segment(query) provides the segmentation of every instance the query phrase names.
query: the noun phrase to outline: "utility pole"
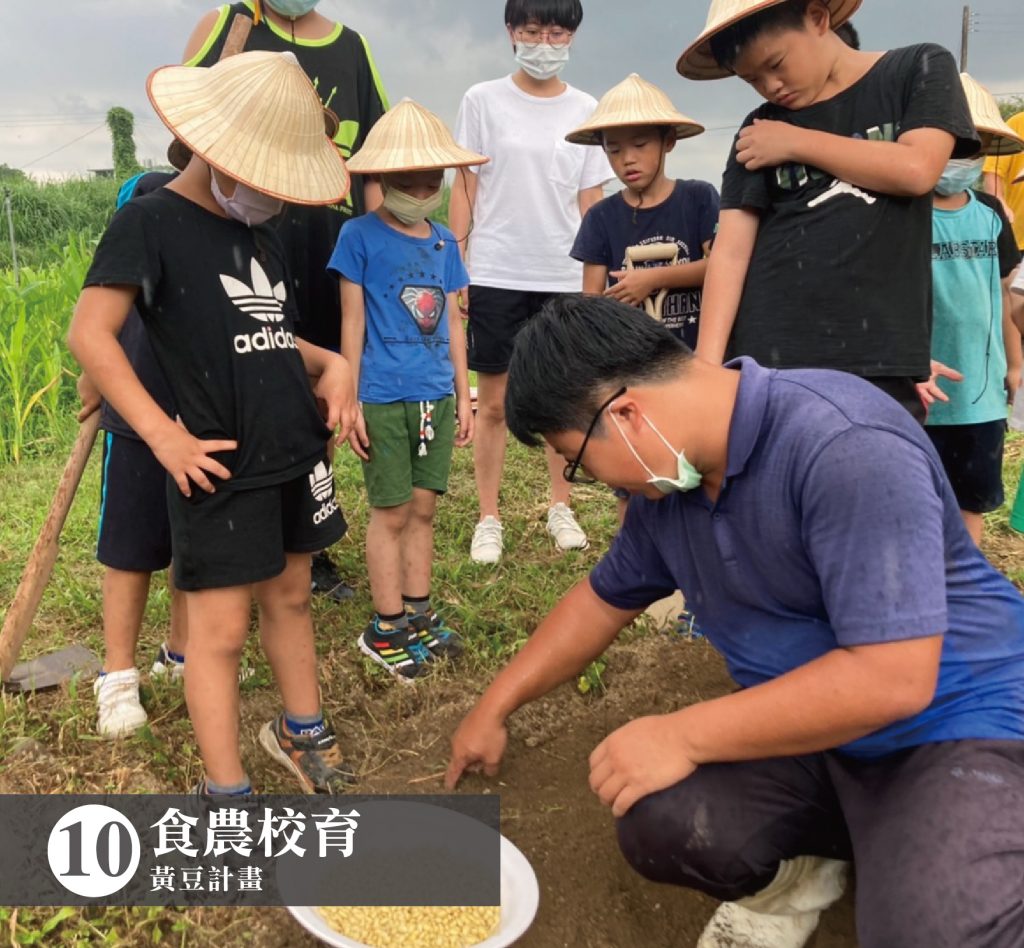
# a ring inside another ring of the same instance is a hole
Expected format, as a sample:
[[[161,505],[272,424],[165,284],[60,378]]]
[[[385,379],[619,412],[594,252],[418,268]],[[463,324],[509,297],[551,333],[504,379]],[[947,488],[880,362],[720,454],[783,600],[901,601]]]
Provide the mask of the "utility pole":
[[[962,35],[960,54],[960,72],[967,72],[969,36],[971,31],[972,15],[970,5],[964,5],[963,12]]]

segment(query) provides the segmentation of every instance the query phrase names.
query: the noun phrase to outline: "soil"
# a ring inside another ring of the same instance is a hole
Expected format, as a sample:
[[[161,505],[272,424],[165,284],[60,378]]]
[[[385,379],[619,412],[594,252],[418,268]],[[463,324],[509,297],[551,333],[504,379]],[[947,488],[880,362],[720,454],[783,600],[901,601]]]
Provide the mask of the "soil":
[[[618,851],[611,816],[589,789],[587,760],[592,750],[611,730],[637,716],[661,712],[724,693],[734,688],[720,659],[706,643],[656,636],[613,647],[608,656],[607,691],[602,697],[584,698],[570,685],[520,711],[511,719],[509,749],[498,780],[468,775],[460,785],[460,791],[501,793],[502,830],[528,857],[538,876],[541,893],[540,910],[530,931],[516,945],[528,948],[690,948],[718,903],[697,893],[647,882],[629,867]],[[448,737],[476,696],[466,694],[465,680],[451,679],[432,686],[423,706],[404,716],[400,713],[407,696],[392,689],[398,725],[378,724],[350,746],[355,756],[381,757],[380,746],[404,747],[408,750],[362,780],[360,791],[387,793],[441,793],[440,773],[447,764]],[[810,945],[814,948],[856,948],[851,897],[826,913]],[[276,947],[316,944],[296,928],[282,910],[265,910],[256,919],[254,944]],[[405,738],[395,743],[394,733],[400,731]]]

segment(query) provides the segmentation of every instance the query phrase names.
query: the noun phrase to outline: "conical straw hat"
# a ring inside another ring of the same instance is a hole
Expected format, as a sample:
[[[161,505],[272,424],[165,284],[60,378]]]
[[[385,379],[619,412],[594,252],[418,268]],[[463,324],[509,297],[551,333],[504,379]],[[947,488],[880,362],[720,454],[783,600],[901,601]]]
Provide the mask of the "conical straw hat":
[[[661,89],[633,73],[603,96],[591,117],[582,125],[565,136],[568,142],[584,145],[603,145],[602,133],[605,129],[634,126],[661,126],[674,128],[677,140],[699,135],[705,131],[704,127],[676,110],[669,98]]]
[[[338,204],[349,191],[349,179],[342,156],[325,134],[323,109],[317,93],[292,53],[253,51],[230,56],[210,67],[167,66],[153,71],[147,82],[147,93],[157,113],[170,130],[198,156],[221,172],[262,192],[294,204]]]
[[[677,71],[686,78],[700,80],[724,78],[732,74],[729,70],[720,67],[711,52],[709,42],[711,38],[741,20],[780,3],[785,0],[712,0],[705,29],[694,43],[684,51],[677,63]],[[831,25],[833,29],[852,17],[861,4],[861,0],[825,0],[831,14]]]
[[[348,161],[347,166],[352,173],[377,174],[462,167],[487,163],[489,158],[461,148],[442,121],[435,114],[406,97],[379,119],[369,132],[363,145]]]
[[[970,109],[972,120],[982,139],[982,154],[999,156],[1017,154],[1024,150],[1024,142],[1003,119],[995,99],[987,89],[971,77],[967,72],[960,75]]]

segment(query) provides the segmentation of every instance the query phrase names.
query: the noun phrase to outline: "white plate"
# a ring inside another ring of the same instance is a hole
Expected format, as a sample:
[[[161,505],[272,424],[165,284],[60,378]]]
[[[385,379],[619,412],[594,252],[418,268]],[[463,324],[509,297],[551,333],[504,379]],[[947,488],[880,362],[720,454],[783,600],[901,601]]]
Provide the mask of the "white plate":
[[[498,929],[494,934],[472,948],[506,948],[523,935],[533,922],[539,903],[539,888],[536,876],[529,862],[519,849],[502,835],[500,842],[501,913]],[[368,948],[365,944],[349,938],[331,928],[316,908],[288,906],[288,910],[303,927],[325,944],[339,948]]]

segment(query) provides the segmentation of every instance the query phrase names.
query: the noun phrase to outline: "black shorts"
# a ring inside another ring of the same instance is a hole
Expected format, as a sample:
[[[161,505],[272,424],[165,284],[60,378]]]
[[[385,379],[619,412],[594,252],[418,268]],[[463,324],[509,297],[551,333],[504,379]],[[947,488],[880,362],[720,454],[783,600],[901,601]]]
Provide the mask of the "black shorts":
[[[902,405],[919,423],[924,426],[927,415],[927,411],[923,404],[917,391],[917,383],[912,377],[867,377],[866,380],[888,394]]]
[[[219,490],[212,495],[196,488],[191,498],[185,498],[169,476],[166,482],[171,526],[175,583],[181,590],[190,591],[247,585],[277,576],[286,568],[285,553],[313,553],[327,548],[343,536],[348,528],[335,497],[334,477],[330,462],[325,458],[307,473],[282,484],[247,490]]]
[[[487,374],[502,374],[507,372],[517,335],[530,319],[537,314],[544,304],[558,294],[543,292],[513,290],[471,285],[469,289],[469,318],[467,332],[469,369]]]
[[[171,535],[167,508],[166,489],[167,473],[143,441],[107,432],[104,441],[100,509],[96,555],[100,563],[114,569],[133,572],[153,572],[166,569],[171,561]]]
[[[1000,419],[989,422],[965,425],[944,425],[928,426],[926,430],[937,450],[954,491],[960,509],[967,512],[981,514],[999,509],[1005,501],[1002,477],[1003,456],[1006,422]]]

